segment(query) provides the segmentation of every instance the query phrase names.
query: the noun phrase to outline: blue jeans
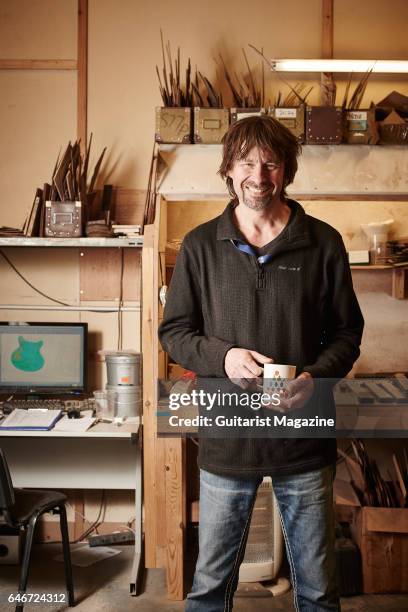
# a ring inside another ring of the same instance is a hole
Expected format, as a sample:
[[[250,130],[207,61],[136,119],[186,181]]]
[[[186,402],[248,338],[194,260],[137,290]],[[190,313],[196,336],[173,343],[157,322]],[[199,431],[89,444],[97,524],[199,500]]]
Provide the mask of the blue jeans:
[[[322,469],[294,475],[273,477],[273,488],[278,504],[292,579],[295,610],[303,612],[341,611],[337,587],[334,545],[334,528],[333,490],[334,466],[329,466]],[[191,592],[187,595],[186,612],[229,612],[232,608],[232,599],[238,583],[239,566],[243,560],[252,511],[255,502],[257,489],[261,480],[242,480],[217,475],[200,470],[200,502],[199,553]]]

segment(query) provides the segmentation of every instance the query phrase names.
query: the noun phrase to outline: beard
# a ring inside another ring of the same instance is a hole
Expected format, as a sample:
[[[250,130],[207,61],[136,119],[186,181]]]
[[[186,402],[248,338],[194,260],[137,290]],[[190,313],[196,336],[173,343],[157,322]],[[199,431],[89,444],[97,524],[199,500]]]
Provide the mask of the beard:
[[[243,203],[250,209],[259,211],[268,207],[276,195],[276,186],[272,184],[262,184],[258,185],[251,182],[243,186]],[[259,193],[255,193],[253,189],[259,190]]]

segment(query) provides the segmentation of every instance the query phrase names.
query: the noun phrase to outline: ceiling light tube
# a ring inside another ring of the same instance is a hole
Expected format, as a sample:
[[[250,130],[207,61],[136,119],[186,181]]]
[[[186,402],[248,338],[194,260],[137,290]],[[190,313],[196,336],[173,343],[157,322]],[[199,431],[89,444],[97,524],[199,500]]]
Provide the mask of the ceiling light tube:
[[[276,71],[289,72],[345,72],[364,73],[371,69],[377,73],[408,73],[408,61],[394,60],[351,60],[329,59],[271,59],[271,63]]]

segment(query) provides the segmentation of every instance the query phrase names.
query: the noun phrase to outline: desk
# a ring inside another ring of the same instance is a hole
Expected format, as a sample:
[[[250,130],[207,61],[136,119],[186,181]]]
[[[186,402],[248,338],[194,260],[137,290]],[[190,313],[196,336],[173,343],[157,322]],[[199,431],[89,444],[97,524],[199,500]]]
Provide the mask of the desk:
[[[0,446],[6,453],[14,486],[19,487],[59,489],[123,489],[135,491],[135,536],[134,559],[130,583],[130,594],[139,595],[139,580],[141,556],[142,465],[141,460],[141,447],[139,439],[139,418],[134,418],[131,423],[126,422],[119,427],[111,424],[98,423],[85,432],[39,431],[0,431]]]

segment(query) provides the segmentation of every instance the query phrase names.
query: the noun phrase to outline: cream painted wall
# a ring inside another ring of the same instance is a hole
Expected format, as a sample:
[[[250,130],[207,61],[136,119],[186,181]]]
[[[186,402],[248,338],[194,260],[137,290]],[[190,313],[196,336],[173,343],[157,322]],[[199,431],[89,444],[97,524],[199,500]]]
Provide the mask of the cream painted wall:
[[[161,104],[155,70],[156,64],[161,65],[161,54],[159,28],[163,28],[165,38],[171,41],[173,53],[180,44],[184,68],[187,57],[215,82],[221,77],[215,61],[220,51],[233,69],[245,71],[240,47],[246,46],[251,65],[260,67],[257,57],[246,45],[250,42],[264,49],[268,57],[319,57],[321,35],[320,0],[288,0],[283,3],[278,0],[255,0],[250,3],[238,3],[234,0],[199,2],[156,0],[89,0],[89,93],[88,120],[89,130],[94,132],[94,151],[95,157],[104,145],[108,146],[108,155],[103,174],[113,182],[124,187],[143,189],[146,185],[154,132],[154,107]],[[0,127],[3,137],[0,143],[0,192],[3,204],[0,208],[0,224],[21,225],[32,200],[35,187],[48,179],[59,147],[76,136],[76,73],[1,71],[0,76],[2,95],[0,101]],[[76,0],[3,0],[0,10],[0,58],[76,58]],[[403,0],[365,0],[357,3],[350,0],[335,0],[334,54],[338,57],[378,57],[408,59],[405,28],[408,18],[408,3]],[[392,78],[377,76],[373,78],[364,101],[378,100],[395,87],[408,94],[407,77]],[[275,75],[267,74],[267,90],[272,98],[279,88],[285,90]],[[317,84],[309,101],[318,101]],[[345,84],[339,81],[339,101]],[[227,92],[225,102],[230,105],[231,99]],[[310,83],[314,80],[295,75]]]

